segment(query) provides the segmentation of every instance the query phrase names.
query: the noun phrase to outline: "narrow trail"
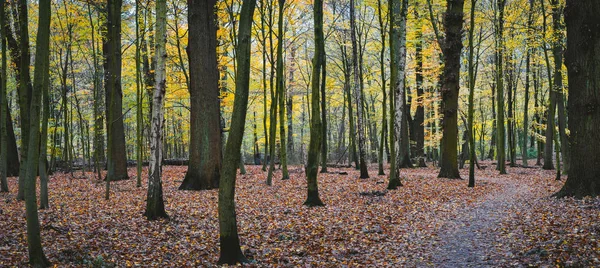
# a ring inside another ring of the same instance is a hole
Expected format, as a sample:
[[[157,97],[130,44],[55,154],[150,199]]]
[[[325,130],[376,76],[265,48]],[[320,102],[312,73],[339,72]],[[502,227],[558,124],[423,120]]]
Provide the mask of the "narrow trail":
[[[497,229],[502,219],[508,216],[510,207],[518,204],[519,200],[530,193],[529,187],[525,184],[520,184],[514,180],[500,177],[479,180],[491,183],[498,183],[502,188],[498,192],[488,195],[483,201],[466,208],[453,220],[443,227],[439,239],[440,245],[433,256],[433,267],[493,267],[504,266],[492,256],[508,256],[512,255],[505,246],[500,245]]]

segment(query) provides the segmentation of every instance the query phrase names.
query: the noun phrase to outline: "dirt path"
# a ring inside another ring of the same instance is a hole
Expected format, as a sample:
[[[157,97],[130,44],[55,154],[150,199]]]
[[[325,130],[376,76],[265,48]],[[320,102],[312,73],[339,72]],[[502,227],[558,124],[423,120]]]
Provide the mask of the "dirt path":
[[[509,264],[502,265],[499,261],[505,262],[510,260],[512,255],[507,248],[500,243],[497,229],[502,219],[508,215],[511,206],[517,205],[518,200],[530,192],[528,186],[507,178],[499,177],[479,180],[502,185],[501,190],[486,197],[482,202],[474,204],[460,213],[458,217],[443,227],[439,239],[440,245],[433,256],[433,267],[492,267],[505,266]],[[501,258],[494,258],[494,256],[504,256]]]

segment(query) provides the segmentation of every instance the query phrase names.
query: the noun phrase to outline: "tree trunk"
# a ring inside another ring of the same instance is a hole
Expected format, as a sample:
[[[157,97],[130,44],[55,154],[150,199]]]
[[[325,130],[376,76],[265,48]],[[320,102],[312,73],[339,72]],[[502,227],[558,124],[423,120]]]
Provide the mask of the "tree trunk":
[[[142,107],[143,101],[143,95],[141,73],[141,67],[140,63],[141,59],[141,43],[140,20],[140,1],[136,0],[135,15],[136,46],[135,55],[135,61],[136,100],[136,147],[137,177],[136,186],[141,188],[142,164],[142,158],[143,136],[143,111]]]
[[[44,85],[42,89],[42,96],[43,112],[42,116],[40,140],[39,157],[39,165],[40,187],[40,209],[44,209],[49,208],[48,193],[48,184],[47,151],[48,129],[48,122],[50,114],[50,108],[49,81],[49,75],[45,75],[44,80],[45,78]]]
[[[417,97],[416,103],[417,105],[416,111],[413,120],[414,120],[413,124],[416,143],[414,155],[418,158],[418,167],[426,167],[424,158],[425,156],[425,131],[424,124],[425,116],[423,100],[424,96],[424,92],[423,85],[424,81],[423,70],[424,57],[423,52],[423,45],[424,41],[422,29],[422,19],[419,13],[419,6],[416,6],[414,11],[417,22],[417,27],[415,35],[416,42],[415,46],[416,62],[415,74]]]
[[[166,4],[166,0],[156,0],[156,37],[155,60],[156,64],[155,81],[156,86],[153,97],[151,149],[150,158],[148,186],[146,210],[144,214],[148,220],[155,220],[159,218],[168,218],[164,205],[161,176],[162,172],[163,146],[164,114],[163,110],[166,87],[166,61],[167,57],[166,46],[166,17],[167,11]]]
[[[87,3],[88,15],[91,31],[91,41],[93,65],[93,92],[94,102],[93,106],[94,126],[94,155],[95,169],[98,175],[98,181],[101,177],[101,172],[100,163],[105,161],[104,148],[104,137],[103,130],[104,126],[102,110],[102,88],[100,75],[98,55],[95,36],[95,29],[90,2]]]
[[[523,123],[523,130],[522,153],[522,160],[523,166],[528,167],[528,155],[527,142],[529,135],[530,128],[529,125],[529,117],[528,113],[529,101],[530,79],[531,67],[531,36],[531,27],[533,23],[533,18],[534,0],[529,0],[529,8],[527,25],[526,42],[526,61],[525,84],[524,108]]]
[[[325,46],[324,45],[323,22],[323,0],[314,0],[314,36],[315,52],[312,61],[311,92],[311,107],[312,111],[309,148],[307,164],[305,170],[307,181],[307,199],[303,204],[310,207],[317,206],[325,206],[319,197],[317,176],[319,161],[319,151],[323,148],[321,147],[322,131],[322,122],[319,116],[320,112],[320,78]]]
[[[565,19],[567,31],[567,47],[565,58],[568,71],[569,96],[568,101],[568,114],[570,130],[570,145],[569,152],[572,160],[568,178],[560,191],[554,195],[559,197],[572,196],[580,198],[586,196],[600,196],[600,140],[600,108],[600,68],[599,64],[600,60],[600,35],[596,34],[600,31],[600,2],[593,0],[566,0]]]
[[[400,178],[401,155],[400,146],[400,137],[402,130],[402,123],[403,115],[405,111],[404,105],[404,84],[406,56],[406,21],[408,0],[397,1],[389,0],[390,20],[390,57],[391,61],[390,74],[390,113],[394,112],[394,116],[390,116],[390,146],[392,149],[390,163],[390,175],[387,189],[393,190],[402,185]]]
[[[504,73],[503,68],[504,46],[503,32],[504,26],[504,9],[506,0],[498,0],[498,13],[496,29],[496,52],[497,50],[496,59],[496,77],[497,112],[496,128],[497,160],[498,158],[497,169],[500,174],[506,174],[505,159],[506,156],[505,151],[504,105],[504,88],[503,77]]]
[[[27,236],[27,241],[29,256],[29,264],[33,267],[48,267],[50,263],[45,256],[42,248],[36,198],[36,179],[39,168],[38,162],[39,162],[40,123],[41,97],[43,91],[48,90],[49,82],[49,51],[50,29],[51,7],[51,0],[39,0],[39,21],[37,33],[34,84],[31,96],[31,105],[29,109],[29,129],[34,131],[29,131],[26,173],[26,178],[24,187],[26,208]]]
[[[445,62],[444,67],[441,94],[442,99],[441,104],[441,110],[443,113],[442,127],[443,133],[441,144],[442,149],[441,156],[441,168],[438,177],[443,178],[458,179],[460,177],[457,160],[458,128],[457,123],[459,88],[460,64],[460,56],[462,47],[463,47],[461,38],[464,0],[447,0],[447,8],[444,17],[445,39],[441,46]]]
[[[546,65],[547,74],[549,82],[549,101],[546,120],[546,126],[545,135],[546,139],[544,149],[544,162],[543,169],[549,170],[554,169],[553,158],[553,147],[555,122],[556,100],[556,92],[554,89],[550,63],[548,52],[544,43],[544,53]],[[541,5],[543,20],[543,34],[545,35],[547,31],[546,15],[545,10],[546,10],[544,4],[545,0],[541,0]]]
[[[327,173],[327,167],[328,145],[327,137],[328,127],[327,120],[326,113],[327,115],[326,96],[326,71],[327,67],[326,62],[326,53],[327,52],[323,51],[323,60],[321,68],[321,83],[320,87],[321,91],[321,98],[320,102],[321,108],[322,133],[323,137],[322,136],[321,163],[321,168],[320,173]]]
[[[18,200],[24,200],[24,186],[26,177],[28,156],[29,136],[29,126],[31,122],[29,118],[32,89],[30,73],[30,55],[29,44],[28,21],[28,9],[26,0],[19,0],[17,4],[19,10],[18,15],[18,27],[15,25],[18,30],[18,46],[19,56],[14,58],[16,62],[18,60],[16,76],[18,79],[18,95],[20,112],[21,140],[20,146],[21,160],[19,174],[19,187],[17,197]]]
[[[104,52],[105,87],[106,101],[108,148],[108,170],[106,180],[107,182],[128,179],[127,168],[127,162],[122,107],[121,70],[121,14],[122,0],[107,0],[107,7],[106,36],[104,36],[103,52]]]
[[[378,175],[385,175],[383,161],[384,156],[385,138],[388,126],[387,125],[387,99],[386,74],[385,69],[386,63],[385,61],[386,45],[385,41],[387,37],[386,34],[386,30],[389,19],[389,12],[384,16],[382,10],[383,9],[382,0],[378,0],[378,10],[377,8],[381,40],[381,48],[379,58],[381,78],[382,92],[383,97],[382,104],[382,119],[381,124],[382,126],[380,139],[378,155]]]
[[[553,82],[556,98],[559,129],[560,146],[563,159],[564,168],[563,169],[565,174],[568,174],[570,161],[569,148],[569,144],[566,132],[567,125],[566,118],[566,113],[564,105],[564,100],[562,76],[563,54],[563,25],[561,19],[563,8],[558,0],[551,0],[552,7],[553,29],[553,47],[552,49],[554,61],[554,69]]]
[[[356,24],[355,5],[354,0],[350,0],[350,20],[352,49],[353,69],[353,84],[355,101],[357,106],[357,123],[356,128],[358,139],[359,160],[360,170],[360,178],[369,178],[365,156],[365,145],[364,128],[362,102],[362,93],[360,89],[360,77],[358,61],[358,56],[356,34]]]
[[[286,90],[284,86],[284,82],[283,45],[285,39],[283,31],[283,17],[285,0],[279,0],[278,29],[277,61],[276,88],[278,93],[279,111],[280,141],[280,160],[282,172],[282,180],[286,180],[289,179],[287,164],[287,159],[285,127],[285,108]]]
[[[0,6],[0,35],[2,56],[0,74],[0,120],[0,192],[9,192],[7,177],[8,169],[8,141],[9,117],[8,112],[9,114],[7,95],[7,64],[6,37],[6,32],[4,27],[6,23],[5,16],[6,2],[3,2]]]
[[[471,0],[470,15],[470,25],[468,35],[468,45],[469,49],[468,54],[468,82],[469,87],[468,108],[468,127],[469,157],[469,176],[468,187],[475,187],[475,147],[474,124],[474,93],[476,80],[475,77],[475,67],[476,63],[474,61],[474,43],[475,19],[475,9],[477,0]]]
[[[190,100],[191,104],[190,117],[191,124],[189,153],[190,157],[187,173],[179,189],[184,190],[198,190],[211,189],[219,187],[222,167],[222,141],[220,124],[219,75],[216,50],[217,44],[216,38],[217,32],[215,6],[216,0],[205,1],[189,0],[188,22],[192,25],[199,25],[190,29],[189,36],[188,54],[190,73]]]
[[[240,149],[243,137],[248,100],[250,68],[251,46],[251,33],[252,21],[256,0],[244,0],[242,6],[240,17],[238,40],[238,45],[236,57],[237,66],[236,75],[236,86],[234,103],[231,121],[230,131],[225,150],[222,176],[219,190],[218,207],[220,234],[219,238],[220,242],[220,253],[219,264],[234,264],[247,261],[241,250],[239,240],[235,208],[235,190],[236,172],[240,158]]]

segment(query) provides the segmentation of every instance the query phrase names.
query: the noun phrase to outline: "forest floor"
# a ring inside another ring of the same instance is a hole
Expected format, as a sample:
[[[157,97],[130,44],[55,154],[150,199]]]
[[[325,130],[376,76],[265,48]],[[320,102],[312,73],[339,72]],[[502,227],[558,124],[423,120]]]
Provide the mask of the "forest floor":
[[[266,267],[351,267],[362,266],[385,267],[447,267],[600,266],[600,198],[577,199],[556,199],[550,196],[562,186],[563,181],[555,181],[554,172],[533,168],[508,168],[509,175],[500,175],[488,161],[486,170],[477,170],[476,188],[468,188],[466,180],[437,179],[437,168],[402,169],[403,187],[387,192],[387,176],[377,176],[376,164],[371,166],[369,179],[358,179],[358,171],[346,168],[329,168],[330,173],[318,175],[320,195],[326,206],[319,208],[308,208],[302,205],[306,195],[306,181],[301,166],[290,166],[290,180],[280,181],[280,171],[275,173],[273,186],[265,186],[266,173],[257,166],[247,166],[247,174],[238,176],[236,194],[239,233],[244,253],[252,260],[251,266]],[[49,260],[59,267],[97,265],[125,267],[130,266],[182,267],[187,266],[214,266],[219,257],[217,207],[217,190],[199,192],[177,191],[187,168],[167,166],[163,170],[163,183],[166,209],[171,219],[149,222],[142,216],[145,206],[147,174],[143,175],[143,187],[135,188],[135,169],[130,169],[130,180],[112,183],[110,201],[104,200],[104,183],[96,181],[91,173],[54,174],[49,182],[51,208],[40,211],[43,247]],[[0,266],[26,266],[27,256],[24,203],[15,200],[18,178],[9,178],[10,193],[0,193]],[[460,174],[466,179],[468,174],[465,168]]]

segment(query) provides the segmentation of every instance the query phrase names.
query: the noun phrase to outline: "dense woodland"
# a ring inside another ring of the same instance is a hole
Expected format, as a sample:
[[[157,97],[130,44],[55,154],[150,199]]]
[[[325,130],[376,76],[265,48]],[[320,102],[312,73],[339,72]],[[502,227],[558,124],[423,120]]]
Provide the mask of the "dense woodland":
[[[211,244],[220,246],[218,264],[255,263],[252,259],[263,259],[262,265],[301,265],[294,261],[273,261],[240,243],[246,235],[256,239],[247,229],[250,192],[262,197],[251,185],[288,196],[282,214],[297,213],[298,203],[290,196],[300,185],[306,208],[334,205],[327,201],[348,202],[344,189],[361,190],[360,195],[376,198],[399,191],[410,191],[413,205],[419,193],[446,194],[474,202],[494,192],[505,180],[545,190],[535,198],[554,196],[578,205],[573,197],[597,204],[594,210],[577,214],[579,219],[598,216],[600,185],[600,3],[595,0],[242,0],[38,0],[6,0],[0,10],[1,67],[0,78],[0,183],[8,210],[26,216],[26,223],[16,230],[8,229],[17,219],[7,216],[1,231],[27,233],[20,240],[27,248],[29,265],[43,268],[56,261],[77,266],[84,263],[44,255],[46,234],[66,232],[45,214],[64,209],[66,200],[54,195],[78,189],[110,211],[110,204],[122,202],[124,187],[144,198],[134,202],[142,213],[131,216],[167,225],[183,220],[182,211],[196,215],[186,204],[180,212],[177,204],[197,201],[197,197],[180,196],[188,191],[210,195],[213,223]],[[598,249],[592,246],[591,253],[580,265],[598,265]],[[391,262],[386,265],[437,265],[422,259],[414,262]],[[143,265],[163,263],[163,258],[137,260]],[[593,226],[587,238],[598,241],[598,225]],[[300,258],[312,252],[309,246],[292,254]],[[358,249],[343,249],[344,257],[360,254]],[[217,260],[170,265],[209,265]],[[115,266],[130,266],[130,259],[120,259]],[[13,259],[3,259],[1,265],[20,265]],[[382,234],[382,227],[371,229],[361,232]],[[532,177],[541,185],[517,180]],[[246,215],[235,214],[238,201]],[[442,178],[434,183],[420,181],[426,178]],[[236,198],[236,180],[242,192]],[[499,195],[493,200],[510,202]],[[324,221],[336,215],[319,216]],[[353,262],[359,266],[375,263]]]

